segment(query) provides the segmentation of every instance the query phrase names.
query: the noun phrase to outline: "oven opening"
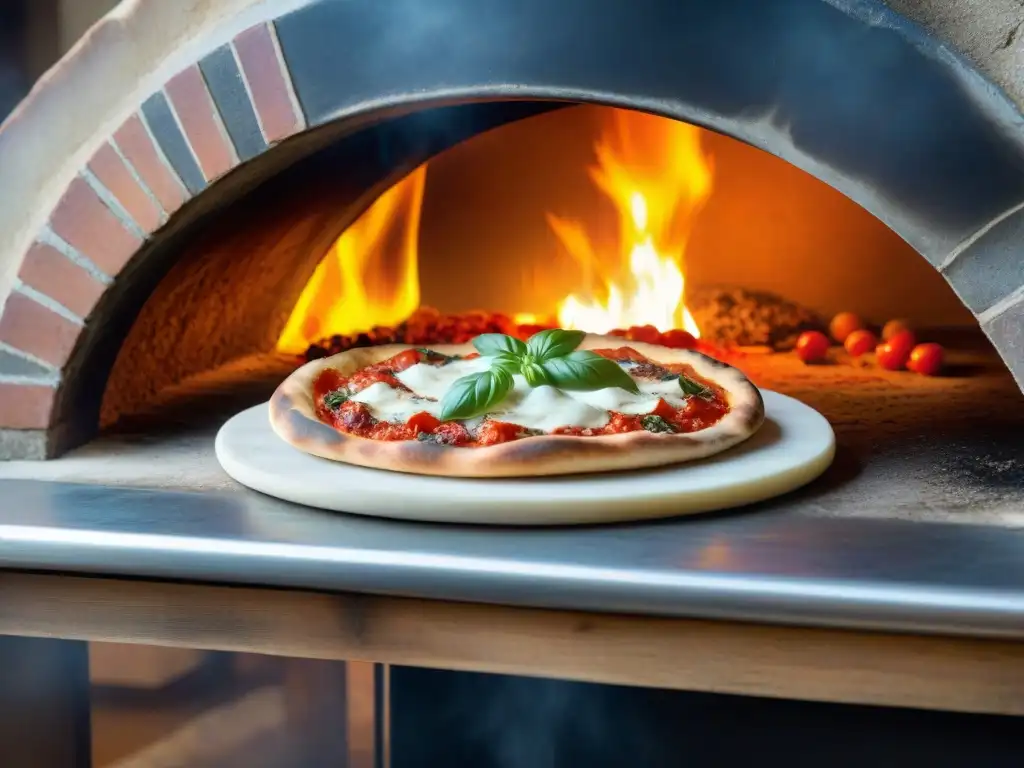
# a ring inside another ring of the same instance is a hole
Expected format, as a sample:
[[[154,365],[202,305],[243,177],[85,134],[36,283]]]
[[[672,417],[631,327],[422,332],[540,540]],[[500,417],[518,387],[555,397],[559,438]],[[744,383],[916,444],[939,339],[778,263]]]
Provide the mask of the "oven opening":
[[[557,326],[700,350],[738,367],[759,387],[795,397],[825,415],[837,433],[835,465],[809,491],[835,500],[843,514],[917,508],[916,494],[952,481],[988,497],[999,491],[990,474],[1013,456],[1013,433],[1024,424],[1021,391],[973,317],[936,268],[876,216],[814,176],[768,152],[717,132],[669,118],[610,106],[540,102],[490,102],[419,110],[353,129],[311,131],[287,160],[284,150],[250,162],[214,187],[156,238],[120,296],[146,300],[108,313],[112,365],[107,377],[98,363],[92,379],[103,386],[92,437],[53,462],[8,462],[6,473],[163,487],[226,488],[212,446],[218,427],[239,411],[267,400],[279,383],[305,361],[354,347],[390,343],[424,345],[467,341],[479,333],[495,331],[525,337],[544,327]],[[921,342],[938,343],[946,354],[940,377],[883,368],[872,348],[856,358],[834,340],[824,360],[808,365],[793,348],[802,332],[829,332],[832,318],[852,312],[876,338],[890,319],[907,323]],[[873,492],[887,495],[877,508],[856,501]]]
[[[331,246],[300,294],[275,346],[278,351],[312,358],[371,344],[465,342],[480,332],[500,332],[523,337],[542,328],[558,326],[678,347],[702,337],[704,350],[722,355],[751,348],[774,351],[792,350],[800,331],[826,330],[830,317],[846,310],[880,326],[895,317],[921,328],[969,328],[976,323],[941,277],[885,225],[830,187],[782,160],[730,138],[687,123],[636,111],[596,106],[577,106],[524,120],[470,139],[421,165],[380,196]]]

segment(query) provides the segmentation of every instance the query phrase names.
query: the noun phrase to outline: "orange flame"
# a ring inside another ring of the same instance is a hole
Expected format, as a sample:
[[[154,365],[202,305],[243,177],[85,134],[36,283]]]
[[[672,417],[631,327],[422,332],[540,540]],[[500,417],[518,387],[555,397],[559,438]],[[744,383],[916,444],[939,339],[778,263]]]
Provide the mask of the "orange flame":
[[[685,282],[682,263],[696,217],[712,190],[712,166],[700,147],[700,129],[691,125],[643,113],[615,110],[608,113],[613,117],[595,146],[597,162],[590,170],[591,178],[613,204],[619,217],[620,263],[609,277],[601,260],[596,257],[586,230],[579,222],[549,214],[548,221],[563,247],[580,266],[590,295],[569,294],[558,307],[559,326],[603,333],[613,329],[650,324],[662,330],[681,327],[698,337],[699,331],[684,303]],[[604,300],[596,299],[593,286],[596,281]]]
[[[278,350],[297,354],[303,352],[311,342],[332,334],[349,334],[367,330],[376,325],[391,326],[406,320],[419,306],[418,241],[421,205],[425,186],[427,165],[422,165],[384,193],[338,239],[316,269],[301,294],[278,341]]]
[[[595,145],[597,163],[588,170],[593,181],[612,203],[620,221],[618,252],[597,257],[587,229],[578,221],[549,214],[546,218],[564,249],[580,266],[584,293],[569,293],[557,306],[558,325],[600,333],[636,325],[653,325],[662,330],[681,327],[698,337],[698,328],[684,304],[685,281],[682,263],[696,217],[712,190],[712,166],[700,147],[700,128],[664,118],[623,110],[607,110],[610,119]],[[353,334],[378,326],[395,326],[408,318],[419,306],[418,237],[427,166],[423,165],[385,192],[335,242],[302,291],[278,341],[278,350],[300,354],[313,342],[333,334]],[[538,316],[516,315],[520,323],[538,323]]]

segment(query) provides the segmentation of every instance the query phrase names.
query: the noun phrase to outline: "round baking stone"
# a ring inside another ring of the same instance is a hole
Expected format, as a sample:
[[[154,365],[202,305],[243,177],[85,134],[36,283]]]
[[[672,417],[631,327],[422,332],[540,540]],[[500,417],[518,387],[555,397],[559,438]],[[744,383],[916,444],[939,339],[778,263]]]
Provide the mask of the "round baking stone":
[[[218,431],[215,448],[218,460],[229,475],[242,484],[273,497],[321,509],[381,517],[466,524],[535,525],[588,524],[658,518],[730,508],[770,498],[803,486],[821,474],[831,463],[834,453],[834,434],[826,418],[797,400],[771,391],[762,391],[766,410],[766,422],[754,436],[730,450],[702,460],[646,470],[530,478],[469,479],[436,477],[370,469],[314,457],[291,446],[273,432],[265,402],[234,416]]]

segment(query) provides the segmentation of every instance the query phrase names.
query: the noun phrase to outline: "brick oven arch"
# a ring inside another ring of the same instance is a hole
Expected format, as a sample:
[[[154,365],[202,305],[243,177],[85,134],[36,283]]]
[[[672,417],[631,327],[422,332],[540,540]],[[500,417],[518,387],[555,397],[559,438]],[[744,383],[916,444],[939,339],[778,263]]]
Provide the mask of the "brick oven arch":
[[[346,198],[344,212],[326,222],[320,237],[332,236],[390,182],[441,149],[487,128],[561,102],[585,102],[627,107],[685,120],[740,139],[789,161],[833,186],[888,224],[946,277],[1024,387],[1024,264],[1017,251],[1024,223],[1024,137],[1021,114],[1008,98],[945,44],[876,0],[736,0],[720,3],[625,0],[442,0],[426,5],[416,0],[282,0],[268,3],[234,0],[201,21],[170,62],[144,60],[143,89],[108,114],[74,113],[73,120],[95,119],[99,132],[67,150],[73,164],[58,190],[23,194],[44,207],[45,220],[1,242],[0,261],[11,278],[0,320],[0,428],[7,456],[52,456],[94,432],[104,385],[126,327],[180,252],[180,235],[266,180],[334,142],[352,157],[370,150],[380,154],[377,170]],[[103,46],[143,40],[176,13],[154,0],[136,0],[96,28],[89,39],[54,70],[0,134],[0,160],[34,150],[30,128],[72,85],[104,77]],[[6,200],[19,194],[17,173],[1,180]],[[295,269],[295,278],[307,277],[316,262]],[[411,127],[430,140],[409,140]]]

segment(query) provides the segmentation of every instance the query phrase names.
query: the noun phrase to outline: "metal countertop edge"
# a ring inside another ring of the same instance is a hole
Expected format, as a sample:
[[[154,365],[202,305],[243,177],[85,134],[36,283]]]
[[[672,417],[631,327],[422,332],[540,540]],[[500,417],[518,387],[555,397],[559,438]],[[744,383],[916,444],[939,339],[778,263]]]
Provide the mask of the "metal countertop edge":
[[[105,577],[139,577],[261,588],[347,592],[549,609],[576,610],[661,617],[707,619],[834,628],[1024,640],[1024,596],[996,590],[924,587],[912,584],[882,584],[821,579],[685,572],[657,575],[582,566],[544,564],[455,556],[268,543],[229,543],[219,539],[137,534],[106,535],[107,544],[84,540],[93,532],[0,525],[0,568]]]

